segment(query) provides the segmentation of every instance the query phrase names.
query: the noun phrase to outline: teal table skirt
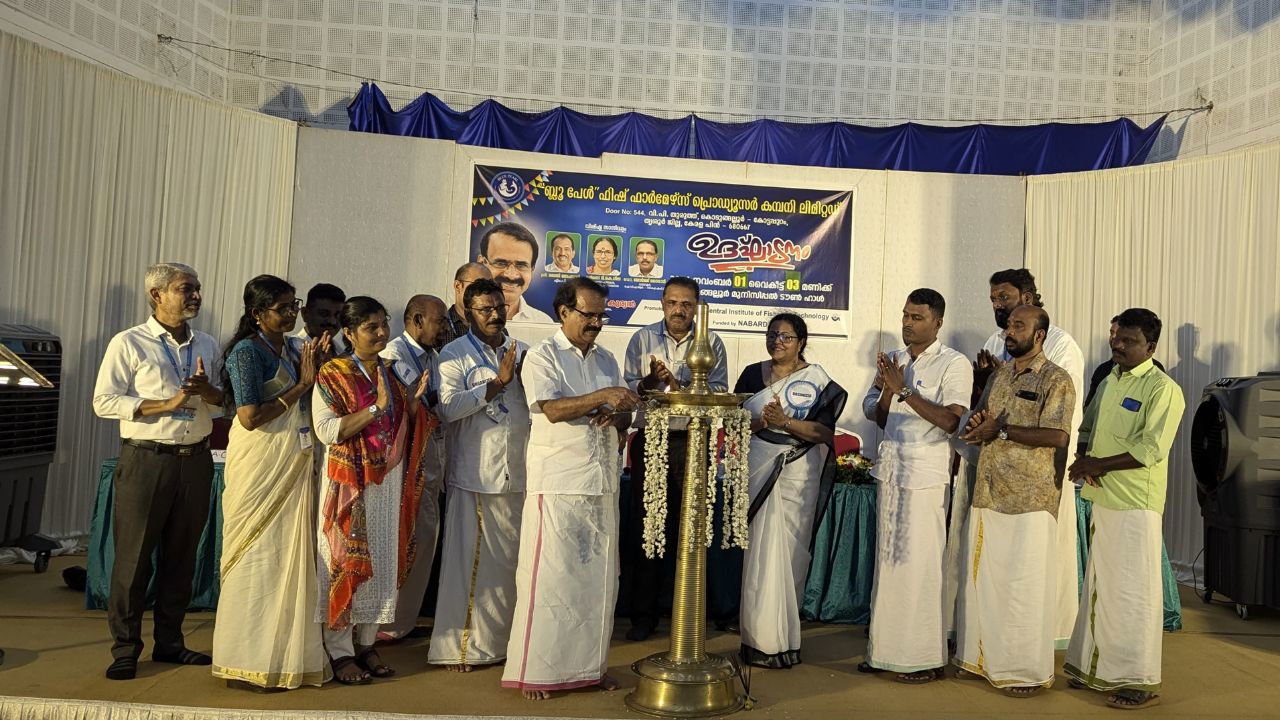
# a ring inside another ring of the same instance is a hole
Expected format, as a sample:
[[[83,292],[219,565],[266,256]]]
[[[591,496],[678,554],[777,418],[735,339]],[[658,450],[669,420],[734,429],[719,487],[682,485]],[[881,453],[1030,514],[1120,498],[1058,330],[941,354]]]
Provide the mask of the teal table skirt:
[[[1181,601],[1177,583],[1169,562],[1166,548],[1162,545],[1162,555],[1161,560],[1163,593],[1164,629],[1169,632],[1182,629]],[[1076,497],[1078,540],[1078,576],[1080,592],[1083,592],[1084,578],[1089,549],[1089,527],[1093,503],[1081,497],[1079,487],[1075,491]]]
[[[875,563],[877,490],[874,484],[851,485],[837,484],[816,533],[813,556],[806,584],[801,613],[803,620],[840,624],[865,624],[869,622]],[[1164,627],[1167,631],[1180,630],[1182,626],[1180,595],[1166,553],[1162,548]],[[1088,553],[1088,529],[1092,503],[1082,499],[1076,490],[1078,533],[1079,582],[1081,592]]]
[[[836,483],[815,536],[813,554],[804,592],[801,614],[803,620],[842,624],[865,624],[869,621],[875,562],[877,489],[875,484],[850,484]]]
[[[102,610],[106,608],[114,559],[114,542],[112,528],[114,493],[114,478],[117,460],[113,458],[104,461],[100,470],[91,527],[89,546],[85,604],[87,609]],[[221,498],[224,487],[223,465],[215,462],[210,502],[210,511],[198,548],[190,610],[216,610],[219,592],[219,572],[222,538],[222,515]],[[151,608],[154,598],[154,575],[147,593],[147,607]]]

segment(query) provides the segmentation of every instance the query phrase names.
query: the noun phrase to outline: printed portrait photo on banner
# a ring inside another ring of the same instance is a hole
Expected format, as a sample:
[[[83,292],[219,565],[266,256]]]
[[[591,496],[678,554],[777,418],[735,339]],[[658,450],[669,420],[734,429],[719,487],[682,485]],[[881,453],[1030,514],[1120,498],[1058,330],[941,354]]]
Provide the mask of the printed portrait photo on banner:
[[[523,301],[523,297],[534,281],[533,270],[540,255],[540,245],[535,237],[524,225],[514,222],[502,222],[494,225],[481,236],[477,253],[476,261],[487,266],[496,282],[502,289],[507,306],[507,322],[553,322],[548,314]]]
[[[664,274],[662,262],[663,254],[663,240],[659,238],[635,237],[630,239],[631,253],[634,263],[629,266],[628,275],[639,278],[662,278]]]
[[[556,231],[547,232],[547,250],[546,254],[549,261],[544,268],[544,272],[549,273],[571,274],[578,275],[581,268],[574,262],[580,251],[581,234]]]
[[[589,235],[589,242],[592,249],[593,264],[587,268],[587,274],[602,277],[615,277],[620,276],[620,271],[617,266],[622,237],[612,235],[594,235]]]

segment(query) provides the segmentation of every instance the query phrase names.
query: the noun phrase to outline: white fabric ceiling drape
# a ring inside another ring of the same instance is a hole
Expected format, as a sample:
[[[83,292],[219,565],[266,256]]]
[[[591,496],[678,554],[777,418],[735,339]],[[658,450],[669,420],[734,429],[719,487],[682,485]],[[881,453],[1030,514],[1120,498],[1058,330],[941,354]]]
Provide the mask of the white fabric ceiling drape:
[[[88,532],[99,462],[118,453],[117,424],[94,417],[89,401],[99,361],[111,335],[148,317],[142,282],[145,267],[157,261],[179,261],[196,268],[206,291],[204,309],[194,325],[221,340],[231,333],[241,308],[240,288],[255,274],[287,272],[297,126],[285,121],[189,96],[66,57],[6,33],[0,37],[0,204],[0,321],[33,325],[60,335],[64,350],[58,446],[46,496],[43,532],[57,536]]]
[[[1280,142],[1215,156],[1136,168],[1027,179],[1026,264],[1035,272],[1053,320],[1070,331],[1080,343],[1090,369],[1109,357],[1106,342],[1110,318],[1128,307],[1146,307],[1157,313],[1165,324],[1157,355],[1186,394],[1187,410],[1173,450],[1164,527],[1170,559],[1183,581],[1191,581],[1191,567],[1202,547],[1203,530],[1188,449],[1191,421],[1205,386],[1220,377],[1249,375],[1280,368]]]

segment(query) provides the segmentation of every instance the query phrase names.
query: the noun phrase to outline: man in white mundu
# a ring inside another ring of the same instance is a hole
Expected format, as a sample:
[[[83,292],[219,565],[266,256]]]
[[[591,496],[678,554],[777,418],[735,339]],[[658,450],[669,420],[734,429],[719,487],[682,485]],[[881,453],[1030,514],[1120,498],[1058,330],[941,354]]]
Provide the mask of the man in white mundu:
[[[1074,387],[1066,371],[1047,360],[1041,350],[1050,319],[1041,308],[1023,305],[1011,312],[1005,345],[1013,360],[995,371],[962,436],[964,442],[980,447],[970,514],[966,526],[958,606],[956,663],[967,673],[979,675],[1015,697],[1028,697],[1052,685],[1057,609],[1057,515],[1061,486],[1054,455],[1067,445],[1073,421]]]
[[[1107,705],[1121,709],[1136,709],[1158,704],[1161,681],[1163,598],[1160,563],[1163,545],[1162,520],[1168,481],[1168,456],[1186,405],[1180,387],[1154,364],[1152,357],[1160,337],[1163,322],[1149,309],[1131,308],[1117,316],[1111,343],[1115,366],[1101,385],[1081,426],[1081,452],[1069,470],[1071,476],[1087,482],[1083,495],[1093,503],[1085,587],[1075,631],[1068,650],[1064,670],[1072,678],[1070,685],[1108,692]]]
[[[521,524],[515,617],[502,680],[503,687],[521,689],[527,699],[546,699],[551,691],[598,685],[611,691],[619,685],[606,674],[619,574],[618,488],[621,465],[619,433],[627,428],[639,397],[625,386],[617,359],[595,342],[607,318],[606,307],[607,289],[589,278],[575,278],[559,286],[553,305],[562,327],[528,352],[520,374],[532,419],[527,462],[527,492]]]
[[[1058,596],[1056,602],[1055,645],[1058,650],[1065,649],[1072,634],[1079,603],[1079,570],[1078,566],[1076,496],[1073,483],[1063,481],[1057,516],[1057,572]],[[1013,360],[1005,345],[1010,314],[1019,304],[1044,308],[1032,273],[1026,268],[997,271],[990,278],[990,299],[999,329],[988,338],[977,359],[978,375],[984,384],[989,372]],[[1043,342],[1043,352],[1046,359],[1066,371],[1071,379],[1075,393],[1069,448],[1073,450],[1077,446],[1078,426],[1083,416],[1083,403],[1087,387],[1084,383],[1084,361],[1082,352],[1073,337],[1058,326],[1051,324]],[[1064,479],[1068,456],[1066,449],[1056,453],[1055,462],[1059,478]]]
[[[466,673],[474,666],[497,663],[506,658],[516,596],[515,579],[525,485],[525,456],[529,434],[529,412],[522,386],[517,380],[517,362],[529,346],[505,335],[506,305],[501,287],[490,279],[478,279],[467,287],[463,298],[471,331],[445,346],[440,356],[440,399],[436,411],[445,424],[451,462],[447,474],[447,506],[440,582],[428,662]]]
[[[863,414],[884,430],[873,475],[878,479],[877,542],[868,647],[865,662],[857,666],[861,672],[895,671],[899,682],[919,684],[942,678],[948,654],[943,608],[943,562],[947,537],[946,514],[951,454],[947,436],[955,431],[968,406],[973,380],[972,368],[965,356],[937,340],[945,312],[945,300],[939,292],[925,288],[912,291],[904,305],[902,323],[903,349],[879,355],[877,379],[863,399]]]

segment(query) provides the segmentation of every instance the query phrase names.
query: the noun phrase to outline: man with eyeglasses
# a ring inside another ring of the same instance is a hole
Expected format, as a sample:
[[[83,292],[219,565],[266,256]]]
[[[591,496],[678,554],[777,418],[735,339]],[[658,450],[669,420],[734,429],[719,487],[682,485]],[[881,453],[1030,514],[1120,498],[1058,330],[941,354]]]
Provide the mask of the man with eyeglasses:
[[[470,284],[480,279],[492,279],[492,274],[486,265],[478,262],[468,262],[458,268],[455,274],[453,283],[454,303],[450,305],[447,316],[447,324],[438,341],[438,350],[467,333],[469,328],[468,312],[465,306],[464,295]]]
[[[661,278],[664,272],[663,265],[657,264],[658,254],[658,245],[654,240],[642,239],[634,242],[633,249],[636,263],[629,266],[628,274],[633,277],[644,277]]]
[[[662,296],[663,320],[641,328],[632,335],[625,356],[624,379],[628,387],[638,393],[678,391],[691,381],[691,373],[685,360],[694,338],[694,322],[699,296],[699,285],[688,277],[673,277],[666,282]],[[671,591],[662,586],[668,571],[674,569],[675,553],[667,553],[665,558],[647,558],[644,554],[642,533],[629,531],[626,540],[630,561],[624,568],[625,580],[629,580],[631,612],[631,625],[626,638],[639,643],[652,634],[659,620],[659,600]],[[687,418],[673,418],[671,422],[668,450],[669,463],[667,483],[668,507],[680,507],[687,445]],[[630,445],[632,508],[644,508],[645,442],[645,417],[642,409],[636,413],[634,426],[639,432]],[[710,338],[716,362],[707,379],[714,390],[725,391],[728,387],[727,355],[723,341],[713,331]],[[667,548],[676,548],[678,513],[670,513],[666,522]]]
[[[522,297],[532,282],[533,269],[538,260],[539,244],[530,231],[522,225],[514,222],[503,222],[495,225],[484,233],[480,241],[477,261],[485,264],[493,274],[493,278],[503,290],[508,308],[508,322],[530,322],[553,323],[552,317],[523,301]]]
[[[116,680],[134,679],[143,645],[141,624],[154,569],[154,641],[152,661],[186,665],[211,665],[211,656],[185,647],[182,624],[191,595],[198,545],[207,517],[214,468],[208,440],[214,416],[222,413],[221,352],[212,336],[189,326],[202,306],[202,288],[195,269],[179,263],[159,263],[148,268],[143,281],[152,312],[147,321],[112,337],[98,371],[92,402],[93,410],[101,418],[118,420],[123,444],[114,480],[114,553],[107,616],[114,643],[106,678]]]
[[[492,280],[480,279],[470,284],[464,295],[471,332],[447,345],[441,355],[439,416],[446,425],[451,461],[447,476],[444,548],[428,662],[462,672],[506,659],[516,596],[516,570],[525,487],[526,459],[530,419],[523,388],[519,382],[520,360],[529,346],[506,335],[506,302],[501,288]]]
[[[502,682],[504,687],[521,689],[526,699],[547,699],[551,691],[597,685],[610,691],[619,684],[606,674],[618,584],[618,489],[621,470],[620,435],[628,427],[639,396],[623,385],[623,377],[614,355],[596,343],[606,319],[607,289],[591,279],[579,277],[558,286],[553,305],[562,325],[554,335],[530,349],[520,376],[532,420],[527,457],[527,494],[523,511],[516,581],[516,609]]]
[[[439,533],[439,495],[442,489],[447,459],[444,429],[438,426],[429,440],[424,460],[426,479],[415,525],[416,554],[415,560],[399,590],[394,621],[381,626],[378,635],[381,640],[396,640],[404,638],[414,632],[429,580]],[[431,295],[415,295],[407,303],[403,318],[405,329],[401,335],[390,341],[380,354],[389,364],[392,370],[406,387],[415,387],[424,372],[431,376],[428,393],[422,397],[423,404],[434,411],[438,406],[439,358],[434,348],[447,324],[446,304],[439,298]]]

